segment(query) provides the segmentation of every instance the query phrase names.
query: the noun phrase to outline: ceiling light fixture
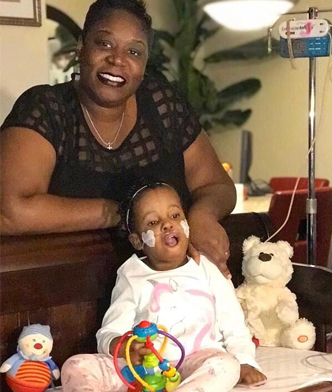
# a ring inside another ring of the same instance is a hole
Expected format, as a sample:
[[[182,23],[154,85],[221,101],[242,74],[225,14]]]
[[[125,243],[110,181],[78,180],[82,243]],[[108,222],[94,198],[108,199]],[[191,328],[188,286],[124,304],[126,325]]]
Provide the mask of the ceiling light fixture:
[[[203,1],[203,9],[208,15],[218,23],[232,30],[256,30],[273,25],[280,16],[281,15],[289,11],[294,5],[294,1],[290,0],[212,0],[208,1]]]

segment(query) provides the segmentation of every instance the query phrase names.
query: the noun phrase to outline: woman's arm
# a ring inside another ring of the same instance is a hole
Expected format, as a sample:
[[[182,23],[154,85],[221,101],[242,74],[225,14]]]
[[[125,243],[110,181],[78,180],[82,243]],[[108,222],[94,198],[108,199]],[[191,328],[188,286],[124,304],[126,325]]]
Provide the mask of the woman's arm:
[[[199,209],[211,214],[218,220],[220,220],[232,212],[235,206],[236,198],[235,186],[233,182],[222,166],[206,134],[203,130],[194,142],[184,153],[186,170],[186,176],[187,184],[192,194],[194,202],[192,209]]]
[[[229,242],[226,232],[218,222],[224,217],[231,213],[235,205],[236,199],[235,187],[232,181],[223,168],[205,132],[203,130],[194,142],[184,153],[185,165],[186,181],[193,198],[193,204],[189,211],[188,218],[191,231],[191,240],[194,247],[200,252],[204,253],[226,276],[230,277],[226,262],[229,256]]]
[[[52,145],[38,133],[32,130],[19,128],[9,128],[1,133],[0,138],[1,173],[0,180],[1,197],[0,212],[0,226],[1,234],[6,235],[79,231],[117,226],[119,220],[117,203],[104,199],[74,199],[47,194],[56,159],[56,154]]]

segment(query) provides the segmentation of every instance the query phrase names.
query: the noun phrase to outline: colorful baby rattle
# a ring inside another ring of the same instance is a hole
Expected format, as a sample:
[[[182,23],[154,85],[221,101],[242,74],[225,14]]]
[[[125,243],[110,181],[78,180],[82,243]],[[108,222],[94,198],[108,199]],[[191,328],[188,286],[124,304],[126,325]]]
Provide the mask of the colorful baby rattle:
[[[114,355],[114,363],[116,371],[119,376],[128,388],[128,392],[134,391],[137,392],[145,391],[158,392],[169,392],[174,391],[181,381],[181,377],[178,370],[184,360],[185,354],[184,348],[178,340],[168,333],[166,328],[160,325],[146,321],[142,321],[131,331],[126,332],[119,340],[115,348]],[[145,343],[145,347],[149,348],[153,353],[145,356],[144,357],[142,365],[132,366],[130,355],[130,345],[135,340]],[[164,352],[168,341],[168,338],[175,342],[181,351],[181,357],[176,366],[171,366],[167,360],[162,358]],[[122,343],[129,335],[132,335],[128,341],[125,350],[127,365],[120,371],[117,360],[119,351]],[[159,352],[154,348],[152,341],[156,339],[160,333],[165,337]],[[161,372],[155,373],[154,369],[158,366]]]

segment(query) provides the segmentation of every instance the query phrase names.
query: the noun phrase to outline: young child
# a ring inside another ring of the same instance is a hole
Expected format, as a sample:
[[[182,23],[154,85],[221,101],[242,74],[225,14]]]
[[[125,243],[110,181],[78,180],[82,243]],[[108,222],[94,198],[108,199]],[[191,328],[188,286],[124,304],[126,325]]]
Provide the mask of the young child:
[[[255,384],[262,383],[266,380],[255,360],[255,347],[245,323],[242,310],[237,300],[232,283],[221,274],[215,265],[211,263],[202,255],[198,264],[186,255],[189,242],[189,229],[178,193],[170,186],[164,183],[145,184],[133,191],[123,210],[123,218],[129,234],[129,239],[136,250],[142,250],[146,257],[141,259],[135,253],[119,268],[116,285],[112,293],[111,305],[105,314],[101,329],[97,332],[98,351],[102,354],[90,355],[81,355],[71,358],[64,364],[62,372],[63,392],[85,391],[104,392],[125,392],[127,388],[115,372],[112,357],[117,343],[122,335],[144,320],[165,326],[169,332],[181,342],[186,352],[186,358],[180,369],[182,381],[176,390],[180,392],[228,392],[239,382],[246,384]],[[131,360],[134,365],[142,363],[143,356],[152,353],[144,344],[134,341],[131,346]],[[172,362],[176,362],[180,357],[180,349],[170,340],[163,357]],[[119,358],[125,358],[125,341],[119,352]]]

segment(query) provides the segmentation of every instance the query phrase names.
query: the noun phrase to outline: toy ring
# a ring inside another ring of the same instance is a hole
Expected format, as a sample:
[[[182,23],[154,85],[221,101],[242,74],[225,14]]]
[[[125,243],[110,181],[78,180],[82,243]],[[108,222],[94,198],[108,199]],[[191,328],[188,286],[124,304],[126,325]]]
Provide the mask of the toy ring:
[[[114,364],[116,372],[128,388],[128,391],[132,390],[136,392],[146,391],[157,392],[171,392],[181,383],[181,377],[178,370],[183,362],[185,355],[185,350],[181,343],[174,337],[168,333],[166,328],[160,325],[146,321],[142,321],[141,323],[134,327],[133,331],[126,332],[119,340],[115,348],[114,355]],[[153,353],[145,356],[144,357],[142,365],[133,366],[131,362],[130,353],[130,349],[131,345],[134,340],[145,343],[145,347],[149,348]],[[162,357],[167,344],[169,338],[178,346],[181,351],[181,357],[175,367],[170,365],[169,361]],[[127,365],[120,371],[117,360],[119,351],[124,340],[129,337],[125,350]],[[154,348],[153,342],[159,335],[164,335],[163,342],[159,352]],[[156,369],[161,371],[155,372]]]

